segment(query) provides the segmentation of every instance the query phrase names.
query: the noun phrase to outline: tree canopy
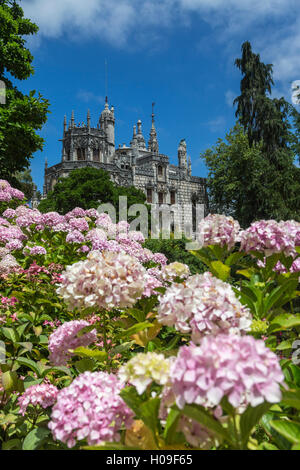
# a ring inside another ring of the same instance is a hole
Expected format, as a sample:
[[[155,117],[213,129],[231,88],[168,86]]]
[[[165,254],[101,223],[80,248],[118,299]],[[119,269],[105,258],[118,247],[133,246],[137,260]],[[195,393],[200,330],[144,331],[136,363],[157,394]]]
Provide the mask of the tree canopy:
[[[252,53],[251,43],[247,42],[242,45],[242,57],[235,62],[243,76],[241,82],[241,94],[233,101],[237,106],[236,115],[238,122],[226,137],[226,143],[219,139],[216,146],[204,152],[201,157],[205,160],[209,170],[208,185],[211,211],[220,212],[233,215],[244,227],[257,219],[299,219],[300,197],[300,169],[296,167],[294,163],[299,147],[297,123],[300,123],[299,114],[284,98],[276,99],[270,99],[273,82],[272,74],[273,70],[272,65],[261,62],[259,54]],[[292,131],[292,119],[297,131]]]
[[[26,46],[26,37],[37,33],[39,27],[24,17],[23,11],[16,1],[0,0],[0,80],[5,83],[6,93],[6,104],[0,104],[0,176],[18,187],[18,183],[14,175],[18,171],[22,171],[29,166],[30,160],[35,152],[42,149],[44,140],[35,132],[41,129],[47,118],[49,103],[39,92],[37,98],[33,90],[26,96],[11,82],[10,77],[19,80],[25,80],[35,72],[32,65],[33,57]]]
[[[118,186],[111,181],[109,173],[104,170],[87,167],[73,170],[68,177],[60,178],[54,187],[53,191],[49,192],[46,199],[42,200],[39,206],[39,210],[43,212],[54,211],[64,214],[76,207],[80,207],[84,209],[93,208],[97,208],[102,203],[112,203],[117,209],[119,196],[128,196],[128,206],[137,203],[144,204],[146,199],[145,194],[140,190],[134,187],[124,187]]]

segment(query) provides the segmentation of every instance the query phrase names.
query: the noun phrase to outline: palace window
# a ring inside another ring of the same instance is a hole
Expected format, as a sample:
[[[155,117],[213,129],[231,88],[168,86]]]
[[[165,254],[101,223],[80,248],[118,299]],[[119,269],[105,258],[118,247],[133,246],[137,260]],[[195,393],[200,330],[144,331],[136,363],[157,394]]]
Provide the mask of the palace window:
[[[158,200],[159,204],[163,204],[164,202],[164,196],[162,192],[159,192],[158,195]]]
[[[152,189],[147,189],[147,203],[152,203]]]
[[[171,205],[175,204],[176,202],[176,198],[175,191],[171,191],[170,194],[170,201]]]
[[[159,165],[157,168],[158,174],[158,176],[163,176],[163,170],[162,166]]]
[[[99,149],[93,149],[93,161],[97,161],[99,162],[100,160]]]
[[[80,161],[85,160],[85,149],[83,148],[78,148],[77,151],[77,160]]]

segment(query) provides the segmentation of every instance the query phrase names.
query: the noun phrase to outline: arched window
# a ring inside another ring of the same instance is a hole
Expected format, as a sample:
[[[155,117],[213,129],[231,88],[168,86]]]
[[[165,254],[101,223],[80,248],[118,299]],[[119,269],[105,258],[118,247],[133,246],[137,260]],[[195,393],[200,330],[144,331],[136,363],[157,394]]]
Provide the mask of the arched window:
[[[78,161],[82,161],[85,160],[85,149],[83,148],[78,148],[77,151],[77,159]]]
[[[157,168],[158,174],[158,176],[163,176],[163,168],[160,164]]]

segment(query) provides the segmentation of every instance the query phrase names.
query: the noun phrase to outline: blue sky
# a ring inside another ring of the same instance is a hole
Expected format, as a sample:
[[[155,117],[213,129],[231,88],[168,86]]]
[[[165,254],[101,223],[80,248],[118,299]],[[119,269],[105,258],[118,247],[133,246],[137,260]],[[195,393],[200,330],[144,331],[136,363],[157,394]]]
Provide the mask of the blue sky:
[[[51,102],[49,118],[41,133],[45,140],[44,150],[36,154],[31,165],[34,182],[42,189],[45,157],[50,165],[60,162],[63,116],[67,114],[68,121],[74,108],[76,123],[86,120],[87,108],[91,110],[92,124],[96,125],[104,105],[105,93],[105,59],[108,64],[108,91],[109,103],[115,106],[116,124],[116,144],[128,144],[132,136],[132,128],[138,119],[142,120],[144,137],[148,140],[151,117],[151,102],[156,102],[156,123],[161,153],[169,155],[172,163],[177,163],[177,147],[181,138],[186,138],[194,175],[206,176],[207,170],[199,155],[227,133],[235,122],[233,99],[239,94],[240,72],[234,65],[235,58],[239,57],[242,42],[249,40],[255,52],[260,54],[263,61],[274,64],[275,87],[273,96],[282,96],[291,101],[291,82],[300,79],[300,17],[298,0],[88,0],[22,0],[21,4],[27,17],[36,22],[40,28],[38,35],[29,39],[29,47],[34,57],[35,75],[19,85],[25,92],[35,89]]]

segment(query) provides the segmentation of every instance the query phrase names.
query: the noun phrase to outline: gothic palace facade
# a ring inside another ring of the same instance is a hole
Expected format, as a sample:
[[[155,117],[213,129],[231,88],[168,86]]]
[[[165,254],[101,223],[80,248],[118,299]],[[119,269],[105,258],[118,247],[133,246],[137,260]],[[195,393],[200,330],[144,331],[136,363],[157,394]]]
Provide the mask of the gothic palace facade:
[[[180,141],[178,149],[178,166],[170,164],[168,156],[160,153],[155,125],[154,114],[152,110],[152,124],[149,139],[147,146],[142,131],[142,124],[140,120],[133,127],[133,136],[129,146],[123,145],[115,148],[115,122],[114,107],[109,107],[107,99],[96,128],[91,127],[90,111],[88,112],[86,124],[75,125],[74,111],[68,127],[65,115],[62,144],[62,155],[61,162],[49,168],[45,163],[45,170],[43,196],[46,197],[48,192],[52,190],[60,177],[65,177],[74,169],[88,166],[103,169],[110,173],[112,181],[119,185],[126,186],[134,186],[143,190],[146,195],[148,204],[159,206],[164,204],[186,206],[185,213],[185,224],[187,216],[194,232],[196,223],[196,204],[202,204],[206,207],[206,179],[192,175],[191,166],[191,159],[187,157],[186,143],[184,139]],[[183,220],[177,222],[182,226]],[[186,214],[187,209],[190,213]]]

